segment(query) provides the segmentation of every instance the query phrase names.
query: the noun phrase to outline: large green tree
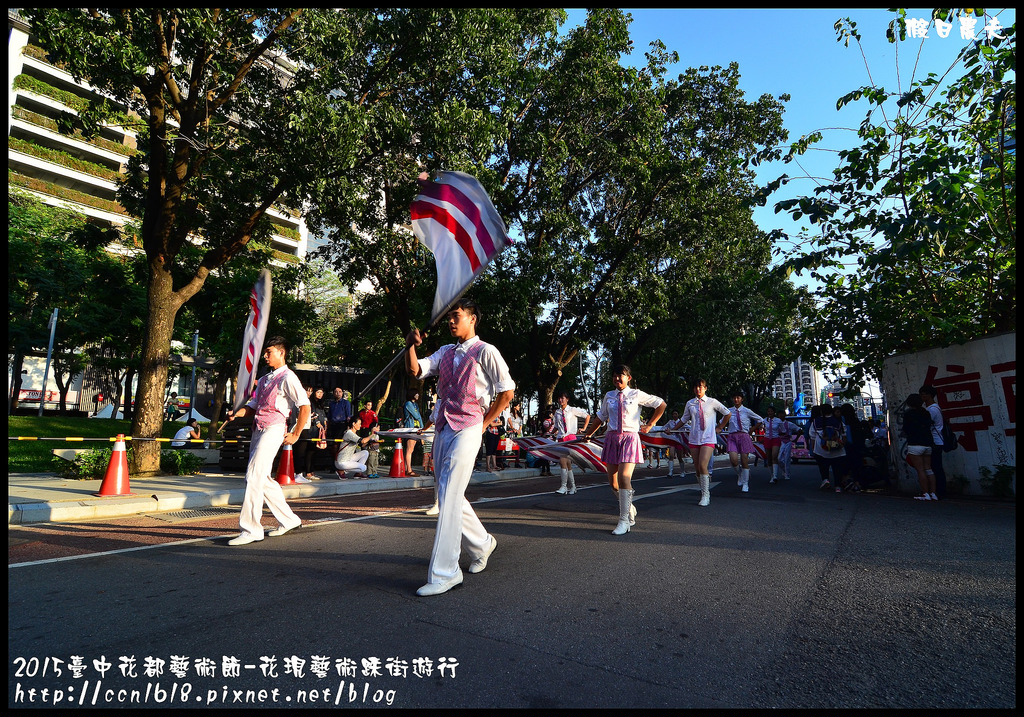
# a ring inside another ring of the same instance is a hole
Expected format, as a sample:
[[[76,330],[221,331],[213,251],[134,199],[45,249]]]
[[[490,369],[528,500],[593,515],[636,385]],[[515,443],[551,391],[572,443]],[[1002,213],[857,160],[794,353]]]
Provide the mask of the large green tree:
[[[267,211],[276,204],[300,208],[311,199],[341,203],[367,202],[376,188],[364,182],[364,169],[410,155],[418,138],[449,137],[450,145],[464,141],[457,133],[478,131],[478,118],[463,96],[487,81],[494,48],[507,48],[519,40],[517,13],[485,10],[403,9],[32,8],[24,10],[42,47],[75,77],[86,79],[114,103],[138,116],[139,154],[131,161],[117,198],[142,220],[141,240],[149,265],[147,318],[133,435],[144,438],[159,436],[163,418],[162,401],[175,320],[183,305],[195,296],[209,276],[269,230]],[[158,471],[158,445],[144,441],[135,452],[137,472]],[[79,118],[89,133],[116,108],[98,101]],[[197,262],[184,265],[183,246],[198,239],[205,250]],[[187,266],[187,279],[180,283],[174,279],[176,265]]]
[[[832,360],[849,357],[855,384],[868,375],[879,376],[886,356],[967,341],[992,332],[1015,330],[1016,307],[1015,150],[1015,28],[1012,24],[991,37],[986,31],[979,32],[977,41],[967,42],[946,74],[914,78],[902,92],[873,85],[852,90],[837,101],[837,108],[852,102],[865,102],[869,108],[858,130],[859,146],[842,151],[832,180],[817,187],[813,195],[777,203],[776,209],[810,221],[815,230],[799,238],[804,249],[789,258],[789,268],[806,272],[819,283],[816,295],[819,310],[808,328],[813,342],[830,350]],[[899,9],[887,32],[891,44],[906,41],[907,11]],[[835,23],[839,41],[861,43],[856,23],[848,18]],[[933,10],[932,22],[955,22],[965,11]],[[795,143],[794,152],[802,152],[822,137],[818,132]],[[983,25],[990,20],[983,10],[975,10]]]

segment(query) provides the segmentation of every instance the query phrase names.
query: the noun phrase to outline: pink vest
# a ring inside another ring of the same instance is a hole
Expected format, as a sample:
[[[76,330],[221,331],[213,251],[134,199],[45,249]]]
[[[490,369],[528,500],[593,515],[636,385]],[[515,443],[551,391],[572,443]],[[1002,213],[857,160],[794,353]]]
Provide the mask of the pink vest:
[[[476,396],[476,376],[477,358],[486,344],[480,341],[466,351],[457,369],[454,365],[456,347],[447,352],[439,364],[437,427],[438,431],[446,425],[457,431],[482,422],[484,414],[483,410]]]
[[[256,402],[255,425],[257,430],[263,430],[269,426],[287,423],[287,417],[276,408],[277,391],[290,373],[290,369],[285,368],[274,380],[269,380],[269,374],[261,379],[256,391]]]

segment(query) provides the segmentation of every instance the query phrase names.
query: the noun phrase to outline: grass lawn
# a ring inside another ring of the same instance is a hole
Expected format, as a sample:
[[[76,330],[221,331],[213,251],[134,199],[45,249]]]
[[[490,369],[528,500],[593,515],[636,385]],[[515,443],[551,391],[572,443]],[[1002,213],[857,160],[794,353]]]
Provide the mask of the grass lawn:
[[[115,438],[118,434],[131,435],[131,421],[120,419],[78,418],[23,416],[8,416],[8,436],[49,437]],[[60,448],[110,448],[112,443],[100,441],[27,441],[9,440],[8,473],[39,473],[54,472],[51,461],[53,457],[52,450]],[[171,438],[184,423],[164,421],[161,437]]]

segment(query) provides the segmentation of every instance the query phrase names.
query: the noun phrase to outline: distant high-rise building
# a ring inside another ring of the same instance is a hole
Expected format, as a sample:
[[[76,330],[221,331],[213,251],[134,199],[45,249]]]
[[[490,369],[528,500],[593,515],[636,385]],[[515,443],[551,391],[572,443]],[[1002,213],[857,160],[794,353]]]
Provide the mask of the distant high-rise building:
[[[790,407],[801,393],[804,397],[804,407],[819,403],[819,392],[825,385],[825,380],[820,371],[799,357],[796,361],[784,368],[775,381],[772,391],[772,396],[784,400]]]

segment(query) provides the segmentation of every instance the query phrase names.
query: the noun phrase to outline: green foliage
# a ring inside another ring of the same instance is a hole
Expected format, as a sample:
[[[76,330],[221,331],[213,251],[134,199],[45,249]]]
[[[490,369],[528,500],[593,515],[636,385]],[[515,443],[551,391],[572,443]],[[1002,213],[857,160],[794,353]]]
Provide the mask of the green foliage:
[[[869,108],[858,132],[861,145],[842,152],[832,182],[820,184],[813,195],[779,202],[775,209],[810,221],[816,231],[798,238],[802,248],[788,258],[786,269],[806,273],[821,286],[815,297],[819,309],[808,328],[808,335],[834,361],[844,354],[854,360],[851,372],[855,383],[868,375],[878,376],[885,358],[891,355],[967,341],[989,333],[1015,330],[1016,296],[1015,152],[1006,150],[1006,140],[1015,136],[1015,26],[1002,29],[1005,36],[967,44],[946,75],[952,77],[944,89],[935,74],[914,81],[900,94],[872,86],[857,88],[840,98],[836,107],[866,99]],[[889,31],[890,42],[905,38],[905,10],[900,10]],[[840,41],[860,40],[849,19],[836,23]],[[802,153],[821,135],[796,142],[788,158]],[[952,11],[935,10],[933,17],[948,17]]]
[[[160,468],[163,473],[173,475],[194,475],[201,471],[203,464],[203,458],[195,453],[188,450],[162,450],[160,454]]]
[[[70,461],[56,456],[52,457],[52,468],[60,477],[71,480],[91,480],[100,479],[104,477],[109,466],[113,451],[112,447],[90,449],[81,453],[76,454],[74,459]],[[126,448],[126,454],[130,455],[133,451],[133,447],[130,443]]]
[[[987,467],[983,466],[979,468],[980,477],[979,481],[982,488],[988,491],[997,498],[1013,498],[1015,494],[1014,488],[1016,476],[1016,466],[999,464],[995,466],[994,471]]]

